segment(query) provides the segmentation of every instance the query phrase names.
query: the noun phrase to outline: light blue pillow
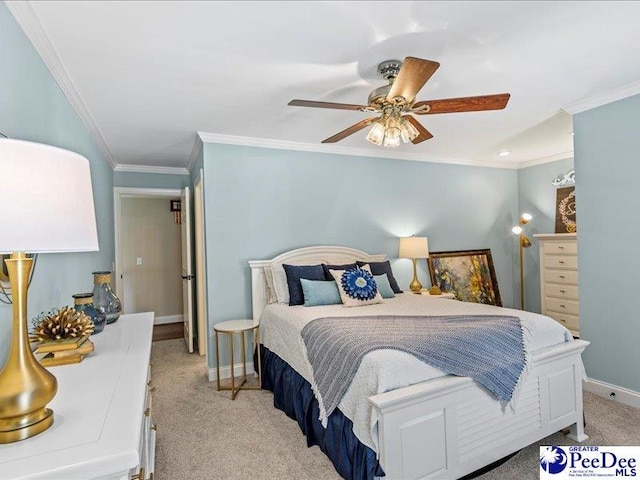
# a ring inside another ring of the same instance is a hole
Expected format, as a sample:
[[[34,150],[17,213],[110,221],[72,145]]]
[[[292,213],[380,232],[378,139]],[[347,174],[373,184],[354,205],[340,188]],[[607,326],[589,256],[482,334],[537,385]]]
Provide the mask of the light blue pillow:
[[[300,279],[304,298],[304,306],[313,306],[328,305],[341,304],[342,302],[338,288],[335,281],[320,281],[304,279]]]
[[[387,274],[386,273],[381,275],[373,275],[374,279],[376,282],[378,291],[383,298],[391,298],[395,297],[394,292],[390,284]]]

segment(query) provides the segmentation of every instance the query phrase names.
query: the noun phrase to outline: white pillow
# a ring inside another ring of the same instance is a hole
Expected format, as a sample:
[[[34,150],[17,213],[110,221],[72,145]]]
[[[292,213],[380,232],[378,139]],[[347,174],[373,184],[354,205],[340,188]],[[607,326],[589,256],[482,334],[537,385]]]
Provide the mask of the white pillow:
[[[281,265],[275,265],[272,269],[273,282],[275,293],[277,298],[277,302],[283,304],[289,304],[289,296],[288,285],[285,271]]]
[[[376,282],[367,265],[356,269],[344,270],[330,270],[331,275],[333,276],[337,284],[344,307],[352,307],[376,304],[383,302],[383,298],[377,288]],[[375,294],[372,293],[375,289]]]
[[[273,279],[273,273],[271,267],[264,267],[264,273],[267,286],[267,304],[275,303],[277,300],[277,296],[275,290]]]

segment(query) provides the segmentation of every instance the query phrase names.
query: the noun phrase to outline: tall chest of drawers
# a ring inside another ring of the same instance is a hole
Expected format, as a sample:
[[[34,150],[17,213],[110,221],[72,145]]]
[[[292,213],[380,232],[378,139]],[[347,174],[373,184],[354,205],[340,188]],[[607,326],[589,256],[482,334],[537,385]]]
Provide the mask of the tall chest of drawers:
[[[579,337],[579,291],[577,256],[577,241],[575,232],[565,234],[538,234],[533,236],[539,243],[540,255],[541,313],[555,319],[567,328],[575,337]]]

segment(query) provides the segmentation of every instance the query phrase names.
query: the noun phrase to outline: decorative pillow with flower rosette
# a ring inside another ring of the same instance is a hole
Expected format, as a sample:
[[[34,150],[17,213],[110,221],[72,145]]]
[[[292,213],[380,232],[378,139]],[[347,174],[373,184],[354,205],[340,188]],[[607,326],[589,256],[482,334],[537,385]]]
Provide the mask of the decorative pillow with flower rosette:
[[[357,267],[357,268],[345,270],[330,270],[331,275],[333,276],[337,284],[342,302],[344,307],[372,305],[383,302],[383,298],[378,290],[376,282],[368,268]]]

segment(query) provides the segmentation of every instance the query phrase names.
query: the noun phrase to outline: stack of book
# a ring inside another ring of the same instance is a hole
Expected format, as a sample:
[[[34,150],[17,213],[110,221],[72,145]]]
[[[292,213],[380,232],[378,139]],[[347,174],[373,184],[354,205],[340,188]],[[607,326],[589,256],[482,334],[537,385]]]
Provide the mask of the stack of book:
[[[53,366],[77,363],[81,362],[90,352],[94,351],[94,344],[90,341],[88,336],[66,339],[40,343],[37,346],[34,353],[35,356],[43,366]]]

